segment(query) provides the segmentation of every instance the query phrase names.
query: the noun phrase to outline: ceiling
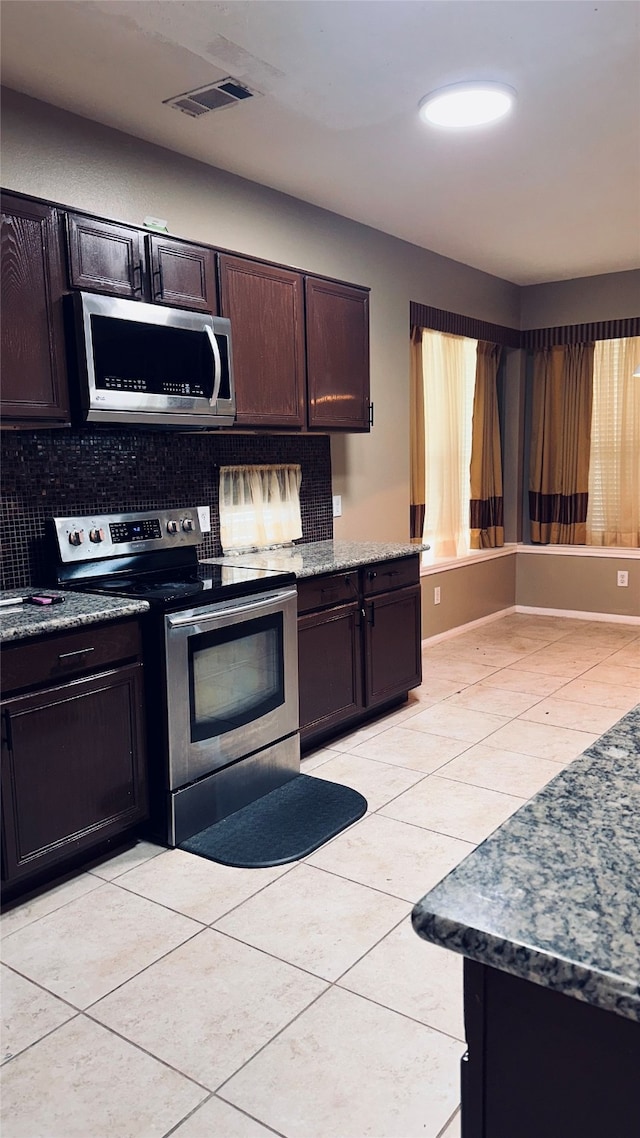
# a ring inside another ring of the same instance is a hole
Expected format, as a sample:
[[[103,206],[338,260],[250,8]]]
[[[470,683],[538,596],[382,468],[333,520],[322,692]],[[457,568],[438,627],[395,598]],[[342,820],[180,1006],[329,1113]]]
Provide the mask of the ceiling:
[[[2,81],[6,86],[323,207],[518,284],[531,284],[640,267],[640,4],[634,0],[435,0],[230,0],[2,0]],[[468,133],[448,134],[420,123],[415,110],[422,95],[441,85],[476,78],[504,81],[518,90],[517,111],[506,121]],[[192,118],[164,104],[163,100],[231,75],[260,94],[234,106]]]

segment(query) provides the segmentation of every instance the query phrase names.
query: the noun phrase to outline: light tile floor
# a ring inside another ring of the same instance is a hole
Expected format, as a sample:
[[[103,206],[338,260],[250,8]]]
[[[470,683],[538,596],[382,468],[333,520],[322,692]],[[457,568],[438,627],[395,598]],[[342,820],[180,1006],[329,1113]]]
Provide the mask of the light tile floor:
[[[459,1061],[464,1049],[460,957],[420,941],[410,927],[412,904],[640,698],[640,627],[512,614],[424,649],[424,681],[405,706],[318,750],[302,762],[305,772],[351,785],[366,795],[370,808],[363,819],[302,862],[270,870],[236,870],[143,842],[10,911],[2,917],[2,1138],[269,1138],[459,1138]]]

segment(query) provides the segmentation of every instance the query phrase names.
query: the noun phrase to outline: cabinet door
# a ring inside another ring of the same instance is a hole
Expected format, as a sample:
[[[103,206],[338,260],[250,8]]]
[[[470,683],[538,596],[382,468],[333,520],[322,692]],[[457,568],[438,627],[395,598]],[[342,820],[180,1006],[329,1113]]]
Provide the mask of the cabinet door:
[[[59,214],[54,208],[3,194],[2,201],[1,255],[2,272],[1,293],[3,417],[8,422],[43,425],[48,421],[60,425],[69,421],[69,407],[62,307],[64,281]]]
[[[421,597],[420,586],[416,585],[378,596],[365,602],[365,683],[366,703],[368,707],[382,703],[420,684],[421,680]]]
[[[306,283],[307,377],[309,406],[308,415],[309,427],[327,430],[340,429],[354,431],[369,431],[369,335],[368,294],[366,290],[307,277]]]
[[[96,220],[78,215],[67,214],[67,229],[70,283],[73,287],[133,299],[148,300],[148,284],[145,269],[144,234],[135,228]]]
[[[237,406],[236,424],[270,427],[301,427],[304,423],[304,329],[302,277],[294,272],[227,255],[219,255],[221,312],[231,320],[233,332],[233,356]]]
[[[213,249],[154,234],[147,236],[149,254],[151,289],[151,299],[156,303],[217,314],[215,271],[215,258]]]
[[[360,609],[357,602],[316,613],[312,613],[298,618],[299,697],[301,737],[302,741],[334,727],[358,714],[363,709],[361,667]]]
[[[143,720],[142,665],[136,664],[114,669],[83,679],[2,702],[3,878],[14,880],[29,876],[126,829],[147,816]]]

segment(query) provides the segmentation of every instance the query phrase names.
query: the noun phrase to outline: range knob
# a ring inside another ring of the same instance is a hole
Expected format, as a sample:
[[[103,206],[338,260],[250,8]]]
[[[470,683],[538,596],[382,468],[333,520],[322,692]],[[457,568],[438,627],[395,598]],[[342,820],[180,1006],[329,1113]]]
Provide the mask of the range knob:
[[[167,523],[167,530],[168,534],[173,535],[177,534],[178,528],[178,523],[174,520],[169,520]]]
[[[104,541],[105,535],[104,529],[100,528],[96,528],[89,531],[89,538],[91,542],[95,543],[99,543]]]
[[[69,543],[73,546],[80,546],[84,541],[84,530],[76,530],[74,531],[70,531],[69,536]]]
[[[192,532],[194,529],[194,524],[192,518],[186,518],[182,520],[182,528],[184,532]]]

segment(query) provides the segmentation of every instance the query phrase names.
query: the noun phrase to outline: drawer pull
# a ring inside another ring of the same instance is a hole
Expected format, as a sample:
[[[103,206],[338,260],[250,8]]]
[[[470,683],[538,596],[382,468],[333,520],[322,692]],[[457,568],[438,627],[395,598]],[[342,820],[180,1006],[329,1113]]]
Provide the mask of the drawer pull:
[[[62,662],[63,661],[80,656],[86,655],[94,651],[94,647],[88,647],[83,649],[61,654],[58,655],[58,660]]]

